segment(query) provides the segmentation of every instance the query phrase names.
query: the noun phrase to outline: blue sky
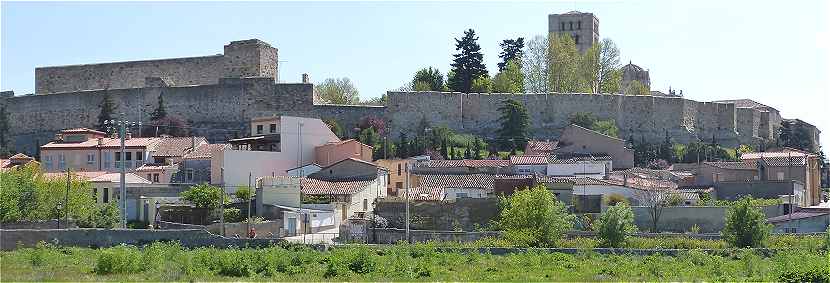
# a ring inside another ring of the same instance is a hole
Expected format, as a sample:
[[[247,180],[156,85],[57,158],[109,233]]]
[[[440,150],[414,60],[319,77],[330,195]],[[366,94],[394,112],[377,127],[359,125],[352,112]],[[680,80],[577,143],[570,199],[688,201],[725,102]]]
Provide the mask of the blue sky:
[[[830,80],[830,27],[828,1],[583,1],[569,2],[451,2],[252,2],[242,3],[196,2],[165,3],[159,2],[130,3],[4,2],[0,5],[0,90],[13,90],[18,94],[31,93],[34,88],[34,67],[45,66],[221,54],[223,45],[233,40],[259,38],[278,48],[281,62],[281,81],[300,81],[300,74],[309,73],[314,82],[333,77],[349,77],[356,84],[362,98],[374,97],[403,85],[420,67],[435,66],[446,74],[454,51],[453,39],[469,28],[476,29],[491,75],[496,69],[500,40],[522,36],[527,38],[547,33],[547,14],[577,10],[596,13],[601,37],[610,37],[620,46],[623,63],[630,61],[650,70],[653,90],[682,89],[688,98],[704,101],[737,98],[749,98],[777,108],[787,118],[800,118],[823,128],[822,140],[830,141]]]

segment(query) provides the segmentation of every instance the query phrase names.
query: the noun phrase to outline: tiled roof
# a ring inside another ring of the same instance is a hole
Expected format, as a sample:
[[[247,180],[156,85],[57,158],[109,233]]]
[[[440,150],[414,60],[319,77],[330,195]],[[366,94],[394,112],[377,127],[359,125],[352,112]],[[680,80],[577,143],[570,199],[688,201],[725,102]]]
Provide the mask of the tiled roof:
[[[741,154],[741,160],[754,159],[780,157],[786,158],[789,157],[804,157],[813,154],[808,154],[800,152],[794,151],[780,151],[776,152],[755,152],[745,153]]]
[[[444,188],[428,187],[416,187],[414,188],[410,188],[408,193],[409,195],[409,199],[413,201],[442,201],[444,198]]]
[[[550,152],[557,148],[558,142],[559,141],[542,141],[530,140],[527,144],[526,148],[533,151],[540,152]]]
[[[203,137],[163,137],[155,146],[155,151],[152,156],[155,157],[179,157],[184,156],[186,152],[193,149],[194,143],[197,147],[201,144],[205,143],[206,139]]]
[[[86,133],[90,133],[100,135],[106,135],[106,133],[104,132],[99,131],[87,128],[73,128],[71,129],[67,129],[60,131],[61,133],[68,134]]]
[[[614,171],[610,175],[615,175],[620,178],[626,177],[634,177],[652,179],[675,180],[683,178],[692,176],[692,174],[687,172],[678,171],[660,170],[651,169],[645,168],[635,167],[629,169]]]
[[[723,103],[729,103],[734,104],[736,108],[771,108],[771,107],[749,99],[737,99],[733,100],[717,100],[712,102]]]
[[[108,173],[104,171],[72,171],[70,174],[75,178],[86,181],[91,179]],[[66,176],[66,172],[51,172],[47,173],[43,173],[43,177],[49,179],[54,179],[65,180]]]
[[[588,177],[558,177],[567,180],[571,182],[576,186],[583,185],[618,185],[613,183],[606,180],[604,180]]]
[[[356,181],[342,181],[332,182],[308,178],[304,178],[300,178],[301,190],[302,193],[308,195],[349,195],[354,194],[363,190],[376,180]]]
[[[809,218],[827,215],[830,214],[830,211],[820,212],[822,211],[797,211],[790,214],[786,214],[766,219],[768,223],[772,223],[785,222],[791,219],[793,220]]]
[[[176,165],[156,164],[145,164],[135,169],[135,171],[139,172],[154,171],[177,168],[177,166]]]
[[[590,161],[599,161],[612,160],[611,156],[606,153],[557,153],[551,154],[548,158],[548,163],[553,164],[567,164],[579,162]]]
[[[518,156],[510,156],[510,163],[514,165],[543,165],[547,164],[548,158],[546,155],[522,155]]]
[[[216,153],[232,147],[228,144],[202,144],[192,151],[188,153],[183,157],[186,159],[209,159]]]
[[[801,166],[805,166],[807,158],[803,156],[784,157],[778,156],[772,157],[764,157],[760,160],[767,166],[772,167],[780,167]]]
[[[707,162],[703,162],[703,164],[722,169],[739,170],[757,170],[757,166],[756,162],[747,160],[748,161],[725,161]]]
[[[120,173],[108,173],[106,174],[100,175],[96,177],[89,179],[90,182],[120,182]],[[125,184],[151,184],[152,182],[133,173],[125,173]]]
[[[129,139],[125,139],[125,147],[145,147],[152,146],[159,142],[160,138],[152,137],[143,137],[139,138],[133,137]],[[108,139],[104,138],[105,143],[101,147],[110,148],[115,148],[120,147],[120,139],[116,138],[110,138]],[[94,138],[90,140],[97,143]]]
[[[469,167],[505,167],[510,165],[510,160],[468,160],[431,160],[427,162],[422,162],[417,164],[418,167],[433,168],[446,168]]]
[[[532,176],[535,178],[537,182],[542,183],[575,183],[575,181],[568,178],[558,177],[555,176],[537,175]]]
[[[429,187],[452,188],[483,188],[492,190],[494,187],[494,179],[504,177],[507,175],[477,174],[449,175],[426,174],[421,175],[415,175],[421,177],[420,184],[422,186]]]
[[[34,160],[34,158],[28,156],[22,153],[17,153],[9,158],[9,160]]]

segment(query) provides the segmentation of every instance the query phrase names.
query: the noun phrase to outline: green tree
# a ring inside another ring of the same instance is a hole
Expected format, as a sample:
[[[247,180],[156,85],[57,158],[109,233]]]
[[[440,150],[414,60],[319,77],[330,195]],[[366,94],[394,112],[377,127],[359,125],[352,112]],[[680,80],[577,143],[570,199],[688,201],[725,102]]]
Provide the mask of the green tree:
[[[211,209],[216,209],[219,205],[220,200],[227,202],[227,197],[221,188],[205,184],[202,184],[193,186],[188,190],[181,193],[180,196],[185,200],[191,203],[198,208]]]
[[[620,71],[620,52],[616,44],[610,38],[604,38],[599,44],[599,64],[598,77],[599,93],[619,93],[622,75]]]
[[[525,91],[532,93],[548,93],[548,66],[549,62],[548,58],[550,45],[547,37],[539,35],[528,41],[522,57],[522,62],[521,66],[524,79]]]
[[[567,208],[548,191],[544,185],[538,185],[531,188],[516,191],[513,195],[507,198],[501,197],[501,210],[499,214],[498,227],[505,232],[505,237],[515,244],[522,246],[553,246],[558,239],[567,231],[573,227],[573,216],[567,212]]]
[[[493,80],[493,92],[500,93],[520,93],[524,91],[524,80],[520,64],[518,60],[509,60],[505,68],[495,76]]]
[[[473,80],[470,90],[469,91],[469,92],[476,93],[488,93],[492,92],[492,88],[493,84],[492,80],[487,76],[481,76]]]
[[[560,36],[552,36],[552,40],[550,40],[549,57],[549,65],[548,69],[549,73],[549,83],[548,90],[560,93],[575,92],[579,92],[581,84],[579,66],[581,57],[570,34],[564,34]]]
[[[608,208],[599,218],[598,222],[594,223],[594,228],[601,240],[601,246],[606,247],[617,248],[622,247],[629,234],[636,232],[637,228],[634,224],[634,215],[630,207],[624,202],[619,202]]]
[[[95,128],[100,131],[107,131],[108,125],[104,122],[109,120],[113,120],[115,112],[118,107],[114,102],[109,92],[105,92],[104,96],[99,104],[99,109],[98,122]]]
[[[339,137],[343,137],[343,130],[336,120],[334,119],[323,119],[322,121],[326,124],[333,133]]]
[[[625,94],[628,95],[650,95],[650,91],[645,85],[638,81],[635,80],[630,82],[630,83],[626,89]]]
[[[442,91],[445,89],[444,82],[444,78],[440,71],[436,68],[428,67],[430,68],[424,68],[416,72],[412,82],[413,90],[418,91]]]
[[[599,92],[600,72],[601,68],[600,51],[601,44],[594,44],[583,54],[581,54],[580,63],[577,67],[579,68],[579,84],[580,82],[579,90],[582,92],[597,93]]]
[[[460,52],[453,55],[454,57],[451,70],[452,76],[448,76],[448,84],[450,89],[458,92],[469,93],[473,85],[473,81],[479,78],[488,76],[487,70],[484,64],[480,46],[477,42],[478,38],[475,34],[474,30],[469,29],[464,32],[464,36],[460,39],[455,39],[456,43],[456,49]]]
[[[151,113],[150,119],[156,121],[156,120],[160,120],[166,117],[167,117],[166,107],[164,102],[163,95],[159,95],[157,100],[158,100],[157,108]]]
[[[238,188],[237,189],[235,193],[234,192],[235,197],[241,200],[248,201],[252,199],[254,195],[254,191],[249,187],[247,186],[243,186]]]
[[[502,149],[507,149],[524,148],[528,140],[529,122],[529,115],[524,105],[517,101],[512,99],[506,99],[502,101],[501,105],[498,109],[501,114],[499,120],[501,127],[497,130],[498,142],[501,145]]]
[[[572,115],[569,119],[569,124],[574,124],[584,128],[591,129],[598,119],[592,114],[588,112],[577,112]]]
[[[520,61],[522,57],[522,53],[525,46],[523,37],[520,37],[516,39],[508,39],[504,40],[499,44],[502,50],[498,57],[503,60],[497,64],[500,72],[504,71],[510,61]]]
[[[321,99],[329,103],[351,105],[359,103],[359,92],[348,77],[344,77],[342,78],[329,78],[323,81],[322,83],[315,86],[315,91]]]
[[[619,130],[614,119],[610,119],[608,120],[599,120],[594,123],[591,128],[593,130],[612,137],[618,137]]]
[[[763,247],[771,232],[772,225],[766,223],[766,217],[759,207],[752,206],[752,197],[744,197],[731,205],[727,210],[725,218],[725,226],[721,233],[725,241],[734,247],[743,248],[752,248]]]

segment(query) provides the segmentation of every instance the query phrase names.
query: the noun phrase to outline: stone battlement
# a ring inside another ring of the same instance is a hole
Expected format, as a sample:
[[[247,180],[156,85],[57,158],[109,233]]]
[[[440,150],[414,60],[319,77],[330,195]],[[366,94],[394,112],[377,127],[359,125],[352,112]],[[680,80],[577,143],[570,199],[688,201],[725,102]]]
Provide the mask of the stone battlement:
[[[207,56],[133,61],[106,63],[40,67],[35,69],[35,94],[45,94],[91,90],[139,88],[144,87],[205,85],[214,84],[221,78],[264,77],[276,79],[278,58],[277,49],[258,39],[251,39],[232,42],[224,46],[224,54]]]

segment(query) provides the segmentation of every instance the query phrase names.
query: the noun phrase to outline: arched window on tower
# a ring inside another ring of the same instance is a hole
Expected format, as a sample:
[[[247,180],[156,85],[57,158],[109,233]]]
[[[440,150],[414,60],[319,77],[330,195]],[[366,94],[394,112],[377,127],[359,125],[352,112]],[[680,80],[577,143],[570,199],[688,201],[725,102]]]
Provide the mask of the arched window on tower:
[[[573,22],[571,22],[573,21],[569,22],[569,30],[573,30]]]

